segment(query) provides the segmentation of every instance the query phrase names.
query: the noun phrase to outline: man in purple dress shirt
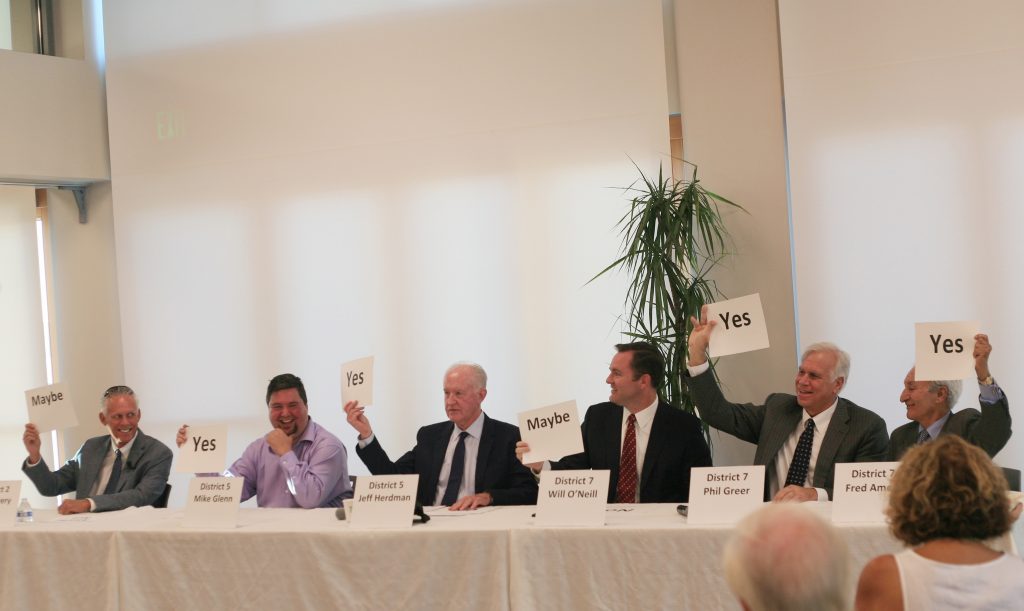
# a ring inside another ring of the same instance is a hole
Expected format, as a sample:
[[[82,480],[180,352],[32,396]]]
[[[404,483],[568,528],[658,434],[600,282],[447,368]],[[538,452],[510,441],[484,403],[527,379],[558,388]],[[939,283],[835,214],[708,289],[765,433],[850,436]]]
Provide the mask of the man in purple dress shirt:
[[[309,419],[306,394],[302,380],[293,374],[281,374],[271,379],[266,392],[269,419],[273,428],[267,435],[252,442],[224,475],[245,478],[241,500],[245,501],[255,495],[259,507],[294,507],[311,508],[340,506],[343,499],[352,497],[352,487],[348,476],[346,448],[338,438]],[[179,447],[186,441],[188,425],[183,425],[178,432],[176,441]]]

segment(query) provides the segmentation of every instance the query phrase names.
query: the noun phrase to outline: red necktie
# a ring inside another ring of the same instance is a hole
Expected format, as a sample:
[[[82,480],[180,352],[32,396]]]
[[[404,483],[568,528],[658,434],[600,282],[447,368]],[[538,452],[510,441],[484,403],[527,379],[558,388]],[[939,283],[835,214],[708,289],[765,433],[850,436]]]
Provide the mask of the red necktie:
[[[616,492],[616,503],[636,503],[637,477],[635,415],[630,414],[627,420],[627,427],[625,437],[623,441],[620,459],[619,474]]]

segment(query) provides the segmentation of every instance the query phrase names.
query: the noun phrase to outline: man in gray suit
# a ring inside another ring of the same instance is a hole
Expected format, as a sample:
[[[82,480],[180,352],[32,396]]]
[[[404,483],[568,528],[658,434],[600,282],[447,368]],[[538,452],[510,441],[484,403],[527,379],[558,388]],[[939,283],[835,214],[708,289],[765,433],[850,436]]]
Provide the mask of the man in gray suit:
[[[957,435],[986,451],[991,458],[1003,448],[1011,436],[1011,420],[1006,396],[992,377],[988,365],[992,347],[986,334],[977,334],[973,354],[980,393],[979,400],[980,411],[971,407],[952,414],[951,409],[956,403],[961,392],[962,384],[960,380],[931,381],[919,381],[915,379],[915,368],[911,369],[905,379],[900,401],[906,405],[909,422],[893,430],[889,446],[889,460],[899,460],[910,447],[948,434]]]
[[[767,487],[765,500],[788,501],[826,501],[831,499],[834,482],[834,464],[839,463],[885,461],[887,455],[888,437],[884,420],[874,413],[838,396],[849,374],[849,355],[831,343],[814,344],[805,350],[795,381],[795,395],[780,393],[769,395],[764,405],[730,403],[723,396],[709,368],[706,353],[715,320],[708,320],[706,305],[699,321],[691,317],[693,328],[689,337],[687,386],[696,403],[700,416],[708,425],[757,445],[753,463],[766,466]]]
[[[76,492],[76,499],[65,500],[59,507],[59,514],[120,510],[130,506],[144,506],[153,504],[162,493],[166,485],[172,460],[172,451],[161,442],[142,433],[138,426],[141,415],[134,392],[128,386],[112,386],[102,395],[103,408],[99,414],[100,422],[109,429],[109,434],[89,439],[82,446],[76,455],[57,471],[51,472],[40,454],[40,436],[36,426],[30,423],[26,425],[23,440],[29,456],[21,468],[42,495],[47,496]]]

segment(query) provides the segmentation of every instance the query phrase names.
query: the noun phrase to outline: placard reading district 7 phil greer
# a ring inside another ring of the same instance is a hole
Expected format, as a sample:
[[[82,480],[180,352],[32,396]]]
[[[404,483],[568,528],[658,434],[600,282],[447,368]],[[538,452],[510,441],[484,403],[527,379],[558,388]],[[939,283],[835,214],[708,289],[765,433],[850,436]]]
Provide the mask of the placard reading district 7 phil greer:
[[[573,400],[541,408],[518,413],[519,428],[522,439],[529,445],[530,451],[523,456],[523,462],[527,464],[549,460],[557,460],[565,456],[584,451],[576,401]]]
[[[362,407],[373,405],[373,379],[374,357],[370,356],[345,363],[341,368],[341,392],[343,404],[356,400]]]
[[[67,384],[60,383],[25,391],[29,422],[34,423],[40,432],[64,429],[77,426],[77,419]]]

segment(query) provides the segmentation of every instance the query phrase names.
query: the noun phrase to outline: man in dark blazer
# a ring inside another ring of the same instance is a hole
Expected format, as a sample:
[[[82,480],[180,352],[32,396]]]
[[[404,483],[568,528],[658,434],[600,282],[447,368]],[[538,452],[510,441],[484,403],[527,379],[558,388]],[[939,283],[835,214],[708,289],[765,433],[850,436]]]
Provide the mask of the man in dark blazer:
[[[344,406],[348,422],[358,433],[357,453],[374,475],[401,474],[419,474],[417,501],[424,505],[447,505],[453,510],[467,510],[490,505],[527,505],[536,503],[537,485],[531,474],[515,458],[515,444],[520,438],[517,426],[489,418],[482,412],[481,405],[486,395],[486,373],[480,366],[472,363],[457,363],[449,368],[444,377],[445,407],[449,420],[423,427],[418,431],[416,446],[395,461],[391,460],[374,434],[361,406],[352,401]]]
[[[649,343],[616,344],[617,352],[610,365],[606,382],[611,386],[610,401],[589,406],[582,425],[584,452],[564,457],[556,462],[527,464],[536,473],[545,469],[597,469],[610,471],[608,502],[633,503],[684,502],[688,500],[691,468],[712,466],[711,458],[699,419],[659,399],[658,390],[664,382],[664,361],[659,352]],[[518,442],[516,451],[520,459],[529,449],[527,442]],[[621,477],[628,469],[633,471],[633,477]],[[623,452],[623,448],[633,448],[632,452]]]
[[[687,386],[695,399],[700,417],[710,426],[757,445],[753,464],[766,466],[767,483],[766,500],[823,501],[831,499],[834,482],[834,464],[840,463],[886,461],[888,437],[884,420],[875,413],[838,396],[846,381],[849,370],[849,356],[833,344],[825,343],[814,344],[805,350],[795,381],[796,395],[782,393],[770,394],[764,405],[734,404],[725,399],[707,362],[706,352],[715,320],[708,320],[706,306],[699,321],[691,317],[693,327],[689,339]],[[808,433],[809,444],[803,470],[793,468],[800,450],[800,438]]]
[[[138,427],[141,414],[134,392],[128,386],[113,386],[103,394],[103,407],[98,418],[109,430],[109,434],[89,439],[82,446],[76,455],[57,471],[51,472],[40,454],[40,435],[34,424],[27,424],[23,440],[29,455],[22,467],[23,471],[36,486],[40,494],[50,497],[75,491],[76,499],[65,500],[59,507],[59,513],[66,514],[120,510],[132,506],[144,506],[153,504],[163,492],[167,483],[172,459],[172,451],[161,442],[144,434]]]
[[[974,356],[976,373],[980,392],[979,401],[980,411],[971,407],[952,414],[951,409],[956,403],[963,385],[960,380],[938,381],[919,381],[915,379],[915,368],[911,369],[905,379],[900,401],[906,405],[908,418],[910,422],[895,429],[890,437],[889,460],[900,460],[907,449],[914,445],[932,440],[940,435],[957,435],[986,451],[991,458],[1005,446],[1011,435],[1011,420],[1006,396],[992,377],[988,364],[991,347],[988,336],[979,333],[975,338]]]

